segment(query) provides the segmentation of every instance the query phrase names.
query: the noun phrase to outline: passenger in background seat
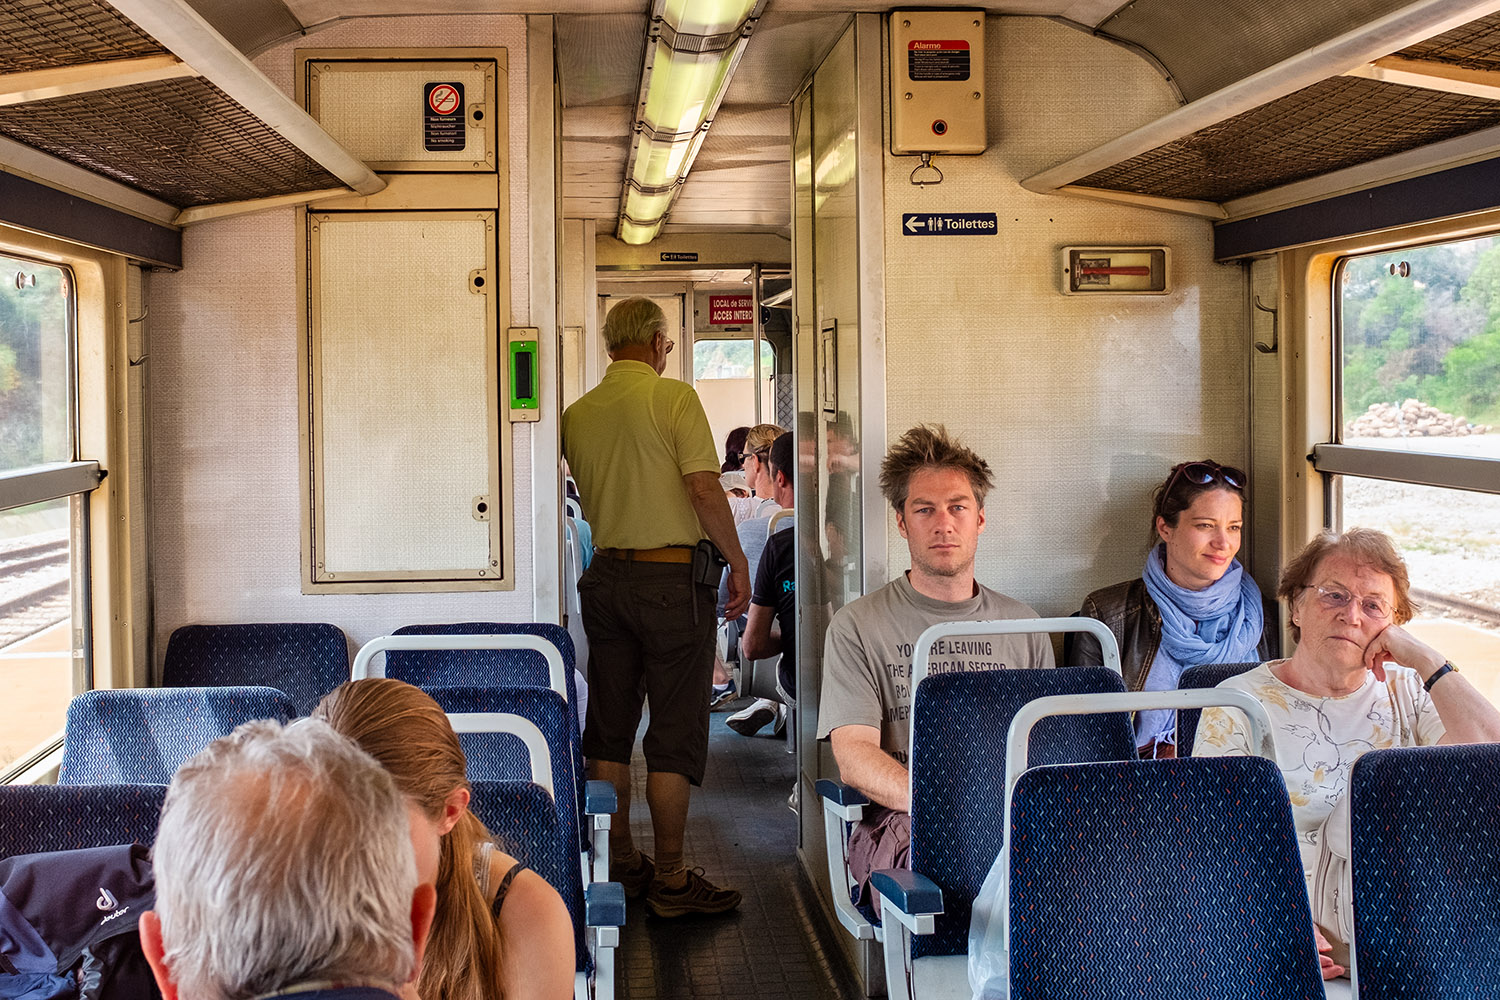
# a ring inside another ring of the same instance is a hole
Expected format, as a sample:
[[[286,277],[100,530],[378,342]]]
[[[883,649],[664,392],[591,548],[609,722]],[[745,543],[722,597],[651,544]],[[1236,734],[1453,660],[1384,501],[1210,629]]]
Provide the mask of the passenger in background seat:
[[[908,866],[910,838],[908,751],[910,745],[911,665],[914,642],[928,626],[947,621],[1035,618],[1038,614],[1025,604],[977,584],[974,573],[977,544],[985,526],[984,499],[994,485],[988,464],[971,450],[951,439],[943,427],[921,425],[906,432],[886,456],[881,468],[880,489],[895,510],[897,527],[909,546],[911,569],[888,585],[841,608],[831,620],[826,636],[818,737],[830,739],[842,779],[876,803],[851,833],[849,865],[865,902],[870,896],[866,883],[872,870]],[[1049,637],[1037,634],[966,640],[933,657],[932,673],[1003,668],[1051,668],[1055,665]]]
[[[508,1000],[566,1000],[573,991],[575,963],[573,922],[559,894],[539,875],[499,848],[481,820],[469,808],[470,791],[466,777],[466,758],[444,711],[428,694],[405,682],[386,678],[369,678],[345,683],[323,698],[313,713],[378,761],[394,778],[399,789],[420,812],[421,822],[438,841],[436,917],[417,991],[421,1000],[482,1000],[503,995]]]
[[[770,515],[780,508],[774,500],[774,488],[767,466],[767,459],[772,442],[786,431],[776,424],[756,424],[749,432],[746,439],[746,448],[743,454],[743,470],[753,496],[742,500],[731,500],[730,505],[735,515],[737,524]],[[753,571],[754,557],[750,556]]]
[[[1127,690],[1174,690],[1184,669],[1201,664],[1264,661],[1270,654],[1264,629],[1265,611],[1260,589],[1235,557],[1241,547],[1246,477],[1242,471],[1210,461],[1178,464],[1154,493],[1152,547],[1148,552],[1142,577],[1094,591],[1085,600],[1079,614],[1102,621],[1113,632],[1120,652]],[[1176,713],[1166,709],[1140,712],[1135,720],[1137,749],[1141,757],[1177,757]],[[1103,662],[1099,641],[1086,633],[1070,633],[1065,642],[1064,662],[1068,666],[1099,665]]]
[[[672,346],[659,305],[637,296],[615,305],[606,318],[603,332],[611,362],[600,384],[566,408],[562,421],[563,451],[580,489],[582,505],[593,521],[596,557],[579,582],[582,615],[590,649],[590,702],[583,740],[591,778],[609,780],[616,788],[620,812],[610,831],[612,874],[630,895],[646,894],[648,907],[659,916],[725,912],[739,905],[741,893],[713,885],[698,871],[689,871],[683,853],[691,785],[702,783],[707,757],[719,563],[694,557],[706,537],[722,553],[730,574],[728,617],[743,615],[750,598],[749,569],[719,477],[720,464],[702,404],[689,384],[660,377]],[[630,828],[631,759],[645,698],[651,707],[644,743],[648,799],[655,837],[656,861],[637,851]]]
[[[775,497],[774,483],[769,472],[768,457],[774,441],[788,432],[773,424],[759,424],[749,430],[744,458],[747,478],[756,495],[745,499],[730,498],[729,502],[735,518],[737,536],[749,564],[752,581],[767,541],[771,518],[783,508]],[[716,657],[711,706],[716,708],[738,696],[731,684],[728,666]],[[720,610],[728,600],[728,573],[720,584]],[[744,620],[730,620],[730,628],[744,629]]]
[[[796,697],[796,636],[795,529],[787,523],[766,540],[756,562],[755,581],[748,619],[740,644],[742,658],[759,659],[780,655],[777,678],[782,690]],[[793,436],[790,432],[781,434],[772,444],[768,457],[768,467],[778,509],[788,509],[794,506],[794,463]],[[729,717],[725,724],[742,735],[753,736],[768,723],[773,723],[774,733],[782,732],[788,707],[780,701],[760,697],[750,707]]]
[[[393,1000],[417,978],[433,916],[436,844],[428,834],[414,853],[414,840],[423,836],[387,771],[321,721],[300,720],[285,727],[270,721],[249,722],[192,757],[175,773],[166,797],[153,854],[157,896],[154,910],[140,915],[142,949],[166,1000],[216,1000],[274,996],[304,1000]]]
[[[733,428],[726,437],[724,459],[720,469],[721,473],[738,472],[743,470],[743,453],[745,449],[746,439],[750,429],[747,425]]]

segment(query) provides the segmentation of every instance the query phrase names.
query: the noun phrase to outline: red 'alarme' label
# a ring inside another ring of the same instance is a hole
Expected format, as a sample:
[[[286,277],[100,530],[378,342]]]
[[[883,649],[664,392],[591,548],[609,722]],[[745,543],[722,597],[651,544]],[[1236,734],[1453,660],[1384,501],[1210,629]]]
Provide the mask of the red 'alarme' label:
[[[967,81],[970,77],[970,45],[966,40],[956,39],[939,40],[911,40],[908,45],[908,76],[913,81]]]

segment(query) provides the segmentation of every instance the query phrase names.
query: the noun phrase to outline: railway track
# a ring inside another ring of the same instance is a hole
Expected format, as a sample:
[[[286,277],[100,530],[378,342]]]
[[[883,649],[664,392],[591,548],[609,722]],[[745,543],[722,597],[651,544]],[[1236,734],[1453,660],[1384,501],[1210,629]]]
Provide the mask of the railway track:
[[[4,646],[26,634],[52,623],[58,602],[67,600],[70,587],[69,543],[65,533],[58,532],[54,535],[24,542],[0,549],[0,646]],[[60,610],[62,617],[66,617],[67,609],[65,604]]]
[[[1461,598],[1413,588],[1410,593],[1412,600],[1424,610],[1444,612],[1478,620],[1491,627],[1500,626],[1500,608],[1478,603]]]

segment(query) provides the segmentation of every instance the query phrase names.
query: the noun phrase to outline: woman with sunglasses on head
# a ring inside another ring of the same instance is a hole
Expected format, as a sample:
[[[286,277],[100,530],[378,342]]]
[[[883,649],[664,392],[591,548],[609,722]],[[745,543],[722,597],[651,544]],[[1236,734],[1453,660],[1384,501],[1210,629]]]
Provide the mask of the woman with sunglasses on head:
[[[1210,461],[1177,464],[1153,496],[1153,548],[1148,552],[1142,577],[1089,593],[1079,613],[1102,621],[1113,633],[1120,650],[1125,683],[1129,690],[1175,690],[1183,669],[1200,664],[1263,661],[1270,655],[1265,643],[1263,598],[1256,584],[1235,558],[1241,543],[1246,477],[1239,470]],[[1176,757],[1176,713],[1166,710],[1141,712],[1136,719],[1137,748],[1142,757]],[[1071,634],[1064,653],[1067,666],[1097,665],[1103,662],[1099,642],[1087,633]]]
[[[1367,751],[1392,747],[1500,741],[1500,713],[1438,652],[1401,627],[1413,616],[1407,568],[1386,534],[1356,527],[1340,535],[1325,532],[1306,546],[1285,568],[1277,593],[1290,610],[1295,650],[1288,658],[1268,662],[1219,685],[1249,692],[1264,706],[1271,719],[1278,763],[1287,785],[1305,872],[1310,882],[1315,916],[1329,939],[1347,943],[1347,928],[1339,927],[1337,904],[1319,905],[1328,894],[1314,884],[1320,859],[1327,866],[1330,852],[1348,859],[1348,819],[1345,796],[1354,760]],[[1248,720],[1238,710],[1209,708],[1203,712],[1193,749],[1194,756],[1250,755]],[[1325,979],[1342,974],[1341,955],[1323,958]]]

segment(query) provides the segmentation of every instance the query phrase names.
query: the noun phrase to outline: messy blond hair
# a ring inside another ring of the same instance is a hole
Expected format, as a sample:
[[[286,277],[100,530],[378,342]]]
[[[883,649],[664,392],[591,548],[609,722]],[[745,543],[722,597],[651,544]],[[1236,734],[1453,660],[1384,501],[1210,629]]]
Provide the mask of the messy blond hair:
[[[973,451],[952,438],[943,425],[919,424],[903,434],[882,461],[879,481],[882,493],[898,514],[904,514],[904,505],[909,496],[911,479],[917,472],[927,468],[955,470],[962,473],[969,481],[979,508],[983,509],[987,494],[994,486],[990,465]]]

